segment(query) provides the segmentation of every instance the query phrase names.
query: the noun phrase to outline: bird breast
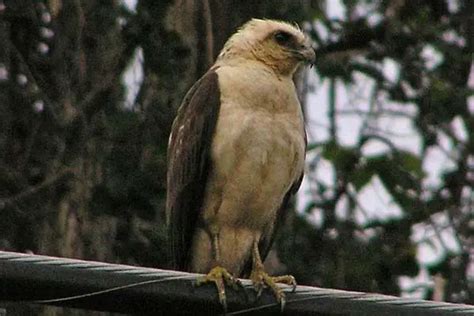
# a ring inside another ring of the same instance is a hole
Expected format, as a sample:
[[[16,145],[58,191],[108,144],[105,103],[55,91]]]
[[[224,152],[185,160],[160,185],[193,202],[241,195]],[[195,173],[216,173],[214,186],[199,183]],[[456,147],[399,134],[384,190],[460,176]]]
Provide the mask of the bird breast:
[[[297,180],[303,170],[305,145],[303,120],[301,110],[291,78],[281,79],[266,71],[258,73],[258,69],[243,70],[229,69],[222,67],[218,71],[221,96],[221,106],[211,150],[212,168],[209,176],[204,205],[204,218],[219,225],[228,225],[259,230],[274,221],[275,215],[291,185]]]

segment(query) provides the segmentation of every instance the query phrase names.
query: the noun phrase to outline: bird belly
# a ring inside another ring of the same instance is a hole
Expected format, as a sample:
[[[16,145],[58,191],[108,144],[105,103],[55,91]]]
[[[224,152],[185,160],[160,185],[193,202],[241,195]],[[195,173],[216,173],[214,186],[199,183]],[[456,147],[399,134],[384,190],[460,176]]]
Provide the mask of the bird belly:
[[[238,115],[233,111],[228,115],[222,115],[218,124],[222,124],[223,129],[217,129],[212,148],[213,168],[209,184],[209,189],[217,189],[220,196],[219,205],[214,204],[206,197],[206,202],[211,202],[212,208],[204,210],[204,214],[218,221],[220,225],[226,225],[244,227],[261,230],[274,220],[275,215],[291,185],[295,182],[303,170],[304,158],[304,139],[299,128],[295,129],[294,124],[288,115],[274,115],[270,116],[265,113],[242,113]],[[234,121],[236,116],[241,118],[238,122]]]
[[[210,235],[217,234],[220,252],[220,263],[230,271],[238,275],[250,255],[253,241],[258,240],[275,221],[277,211],[280,207],[287,192],[302,172],[304,163],[304,139],[301,122],[296,118],[283,114],[279,116],[234,109],[227,112],[221,111],[212,146],[212,169],[208,179],[201,219],[205,228],[196,233],[193,247],[204,247],[203,251],[192,251],[201,254],[193,259],[193,270],[203,272],[211,267]]]

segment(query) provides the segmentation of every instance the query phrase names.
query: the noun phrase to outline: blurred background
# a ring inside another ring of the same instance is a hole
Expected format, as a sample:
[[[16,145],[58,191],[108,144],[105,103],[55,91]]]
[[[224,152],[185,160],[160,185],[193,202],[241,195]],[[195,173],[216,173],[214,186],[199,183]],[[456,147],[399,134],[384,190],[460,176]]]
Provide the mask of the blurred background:
[[[474,37],[474,2],[469,0],[291,0],[272,1],[228,0],[130,0],[126,1],[0,0],[0,250],[14,251],[164,268],[168,265],[164,216],[167,141],[173,119],[186,90],[207,70],[228,37],[242,24],[253,17],[280,19],[298,23],[314,41],[318,58],[314,68],[300,71],[295,77],[306,118],[309,140],[305,181],[266,263],[273,273],[292,273],[300,284],[408,296],[453,302],[474,303],[474,79],[473,53]],[[109,315],[105,313],[9,304],[7,315]]]

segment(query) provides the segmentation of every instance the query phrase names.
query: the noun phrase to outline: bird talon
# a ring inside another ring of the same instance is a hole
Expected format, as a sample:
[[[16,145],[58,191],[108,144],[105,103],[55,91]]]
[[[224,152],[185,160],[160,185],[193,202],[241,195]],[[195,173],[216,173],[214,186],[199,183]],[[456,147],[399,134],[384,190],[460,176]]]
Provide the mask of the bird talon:
[[[296,282],[294,276],[288,275],[273,277],[269,276],[263,269],[258,269],[258,268],[251,272],[251,279],[254,285],[254,287],[257,293],[257,300],[262,293],[264,288],[267,287],[272,291],[277,301],[280,305],[281,310],[282,312],[286,304],[286,298],[285,294],[282,289],[278,287],[277,283],[284,283],[292,286],[294,292],[296,288]]]
[[[284,294],[282,293],[283,294],[280,300],[280,312],[283,312],[286,304],[286,299]]]
[[[207,275],[197,278],[194,282],[194,286],[200,286],[206,283],[214,283],[216,287],[219,301],[225,314],[227,310],[227,302],[225,289],[225,285],[228,285],[235,289],[243,288],[242,282],[236,278],[231,275],[225,268],[219,266],[215,266]]]
[[[256,295],[258,300],[258,297],[259,299],[263,291],[263,287],[264,289],[263,285],[257,285],[255,289],[257,293]]]
[[[291,292],[294,293],[297,287],[297,284],[295,278],[291,275],[285,275],[281,276],[273,277],[273,281],[276,283],[283,283],[288,285],[292,287],[292,288]]]

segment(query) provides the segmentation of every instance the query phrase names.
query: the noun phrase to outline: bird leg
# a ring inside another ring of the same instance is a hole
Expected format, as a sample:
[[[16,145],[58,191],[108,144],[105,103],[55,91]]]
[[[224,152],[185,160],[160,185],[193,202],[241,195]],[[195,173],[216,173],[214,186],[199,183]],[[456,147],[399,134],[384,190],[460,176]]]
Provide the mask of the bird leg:
[[[258,241],[254,241],[253,246],[253,265],[250,277],[254,285],[255,290],[257,293],[257,297],[261,297],[260,296],[262,292],[265,287],[269,287],[273,293],[281,307],[282,312],[286,302],[285,297],[285,293],[281,290],[276,283],[284,283],[293,286],[293,292],[296,288],[296,282],[294,277],[290,275],[286,275],[273,277],[268,275],[264,270],[264,266],[262,261],[260,255],[258,247]]]
[[[218,238],[217,234],[213,234],[212,241],[212,248],[215,265],[207,275],[198,278],[195,283],[196,286],[200,286],[207,283],[214,283],[217,289],[218,293],[219,301],[223,307],[225,313],[227,310],[227,305],[225,289],[226,284],[233,287],[236,290],[243,287],[240,281],[231,274],[223,267],[219,265],[220,259],[220,254],[218,242]]]

